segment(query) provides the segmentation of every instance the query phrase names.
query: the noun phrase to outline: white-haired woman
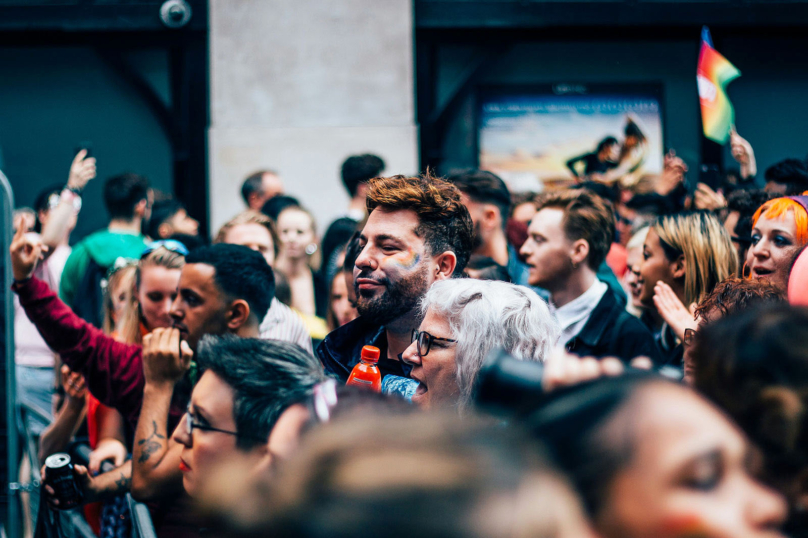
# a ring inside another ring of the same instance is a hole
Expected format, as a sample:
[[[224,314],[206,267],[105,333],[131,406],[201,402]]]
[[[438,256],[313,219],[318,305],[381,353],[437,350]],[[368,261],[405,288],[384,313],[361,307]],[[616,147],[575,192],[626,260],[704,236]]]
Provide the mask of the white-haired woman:
[[[423,320],[418,329],[414,330],[412,343],[402,355],[402,359],[413,367],[411,377],[420,383],[412,400],[424,409],[452,406],[464,409],[470,402],[474,383],[486,355],[495,347],[502,347],[512,355],[523,360],[542,361],[549,355],[559,337],[560,329],[544,301],[532,289],[503,282],[468,279],[453,279],[436,282],[429,290],[422,301]]]

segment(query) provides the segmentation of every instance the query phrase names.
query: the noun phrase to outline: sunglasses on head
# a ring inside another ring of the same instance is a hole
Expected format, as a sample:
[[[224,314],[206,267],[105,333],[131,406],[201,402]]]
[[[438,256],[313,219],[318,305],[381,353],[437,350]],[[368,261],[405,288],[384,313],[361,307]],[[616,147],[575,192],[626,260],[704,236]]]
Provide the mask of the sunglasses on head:
[[[189,252],[186,246],[182,243],[180,241],[168,239],[169,240],[160,240],[149,243],[142,252],[141,259],[147,256],[159,248],[164,248],[170,251],[174,252],[183,256],[187,256]]]

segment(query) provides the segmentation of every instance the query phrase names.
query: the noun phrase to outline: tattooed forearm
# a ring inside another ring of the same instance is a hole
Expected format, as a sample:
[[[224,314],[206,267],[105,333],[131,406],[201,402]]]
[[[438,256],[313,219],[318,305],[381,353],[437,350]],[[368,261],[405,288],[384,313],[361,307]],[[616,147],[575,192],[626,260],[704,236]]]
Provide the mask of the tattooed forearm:
[[[144,439],[138,440],[138,444],[140,447],[140,455],[138,459],[138,463],[145,463],[151,456],[153,454],[158,451],[163,447],[163,443],[155,439],[161,439],[165,440],[166,437],[157,432],[157,426],[156,421],[152,421],[153,425],[153,433],[148,438]]]
[[[126,476],[122,471],[120,474],[120,478],[115,480],[115,484],[118,492],[128,491],[130,488],[131,478]]]

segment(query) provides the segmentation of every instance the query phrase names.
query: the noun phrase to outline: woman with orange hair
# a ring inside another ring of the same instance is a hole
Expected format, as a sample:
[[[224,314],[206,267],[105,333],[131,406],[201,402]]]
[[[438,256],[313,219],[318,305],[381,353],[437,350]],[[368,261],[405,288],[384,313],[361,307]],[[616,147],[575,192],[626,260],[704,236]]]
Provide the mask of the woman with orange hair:
[[[787,287],[789,271],[797,253],[808,241],[808,190],[803,195],[777,198],[764,203],[756,212],[753,217],[752,244],[748,251],[745,265],[749,278],[768,280],[785,292]]]

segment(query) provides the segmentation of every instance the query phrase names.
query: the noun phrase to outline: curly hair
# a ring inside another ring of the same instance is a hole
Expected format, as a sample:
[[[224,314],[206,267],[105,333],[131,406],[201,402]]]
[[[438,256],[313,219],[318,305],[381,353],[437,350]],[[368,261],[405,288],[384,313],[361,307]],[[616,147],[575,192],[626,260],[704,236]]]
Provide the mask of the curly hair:
[[[695,311],[695,318],[709,321],[708,317],[717,313],[721,318],[758,306],[773,304],[784,303],[786,299],[783,291],[773,284],[763,280],[743,279],[735,277],[730,277],[719,283],[698,305]]]
[[[409,177],[402,175],[372,178],[369,182],[369,188],[366,205],[369,214],[378,207],[388,210],[412,210],[418,215],[419,223],[415,230],[416,235],[422,237],[430,255],[437,255],[447,251],[453,252],[458,260],[453,275],[461,275],[468,262],[472,248],[473,226],[469,212],[461,200],[460,192],[455,186],[441,178],[435,177],[429,171],[417,177]]]
[[[563,210],[564,215],[562,224],[564,232],[568,240],[575,241],[582,239],[586,240],[589,246],[589,253],[586,261],[590,268],[596,270],[606,258],[615,237],[616,229],[614,213],[612,205],[607,201],[593,193],[585,190],[567,190],[565,191],[554,191],[540,196],[537,200],[537,209],[554,208]]]

